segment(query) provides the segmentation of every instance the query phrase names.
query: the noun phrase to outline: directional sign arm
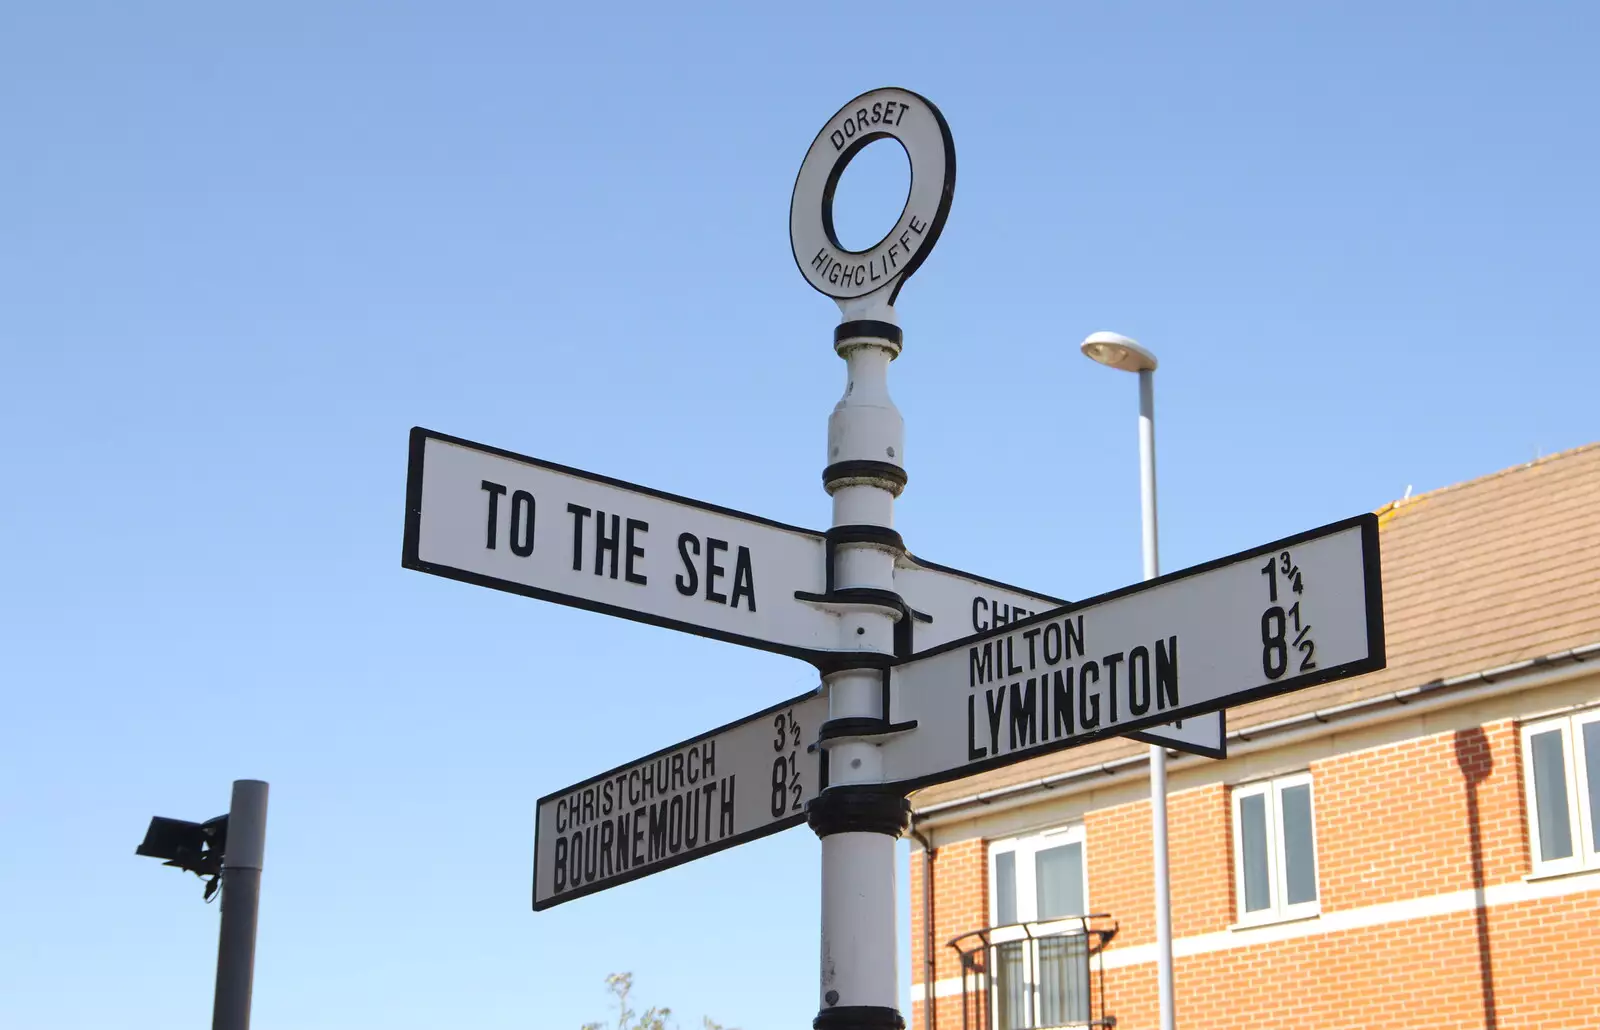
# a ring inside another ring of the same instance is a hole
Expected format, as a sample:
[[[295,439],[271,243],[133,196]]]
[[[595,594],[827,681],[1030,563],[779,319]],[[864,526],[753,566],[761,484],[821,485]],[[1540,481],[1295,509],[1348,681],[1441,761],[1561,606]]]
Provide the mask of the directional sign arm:
[[[807,659],[838,648],[839,633],[836,615],[797,599],[795,594],[825,590],[824,535],[747,514],[419,428],[411,430],[403,566],[426,573]]]
[[[821,789],[819,756],[808,751],[827,715],[827,698],[815,690],[541,798],[536,809],[533,909],[542,910],[804,823],[806,805]]]
[[[884,742],[884,768],[888,780],[912,788],[947,781],[1047,753],[1385,667],[1377,519],[1368,514],[949,643],[897,666],[890,675],[895,719],[917,721],[917,732]]]
[[[896,565],[896,585],[914,615],[906,630],[910,635],[913,656],[966,636],[987,631],[1069,605],[1065,599],[1029,591],[994,580],[933,563],[907,553]],[[1190,717],[1179,726],[1165,724],[1128,734],[1128,737],[1212,758],[1226,757],[1225,715],[1220,711]]]

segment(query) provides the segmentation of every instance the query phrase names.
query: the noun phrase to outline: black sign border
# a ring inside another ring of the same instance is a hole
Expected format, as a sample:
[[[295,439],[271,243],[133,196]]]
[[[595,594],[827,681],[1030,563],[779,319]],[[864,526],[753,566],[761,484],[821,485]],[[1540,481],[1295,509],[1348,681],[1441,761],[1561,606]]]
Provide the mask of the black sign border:
[[[855,655],[859,652],[794,647],[587,599],[423,560],[419,556],[423,468],[427,439],[435,440],[725,516],[811,537],[826,547],[826,534],[731,508],[683,496],[420,427],[410,429],[407,475],[402,567],[440,577],[725,642],[792,657],[822,667],[843,655]],[[906,556],[919,566],[1023,594],[1052,598],[1015,585],[946,566],[910,553]]]
[[[470,571],[447,565],[425,561],[419,557],[423,472],[426,442],[431,439],[512,460],[566,475],[658,498],[716,514],[812,537],[825,546],[824,534],[732,509],[418,427],[410,429],[402,567],[445,578],[681,632],[796,658],[814,665],[840,653],[823,649],[809,649],[716,629]]]
[[[908,551],[905,557],[918,567],[963,578],[1023,595],[1034,597],[1063,606],[1075,603],[1065,599],[1046,594],[934,562]],[[917,657],[927,652],[918,652]]]
[[[620,772],[749,723],[761,720],[775,713],[805,702],[816,696],[818,691],[814,689],[803,694],[622,764],[539,798],[534,805],[534,874],[532,890],[532,907],[534,911],[543,911],[563,903],[624,884],[717,852],[806,823],[806,812],[789,815],[758,828],[733,835],[709,846],[695,849],[643,868],[630,869],[627,873],[587,885],[540,902],[537,896],[539,820],[540,808],[547,802],[604,780]],[[819,770],[819,793],[827,784],[820,781],[826,770],[825,763]]]
[[[1142,730],[1124,734],[1127,738],[1168,749],[1219,760],[1227,758],[1227,737],[1226,708],[1213,710],[1218,717],[1219,733],[1219,747],[1212,748],[1197,744],[1157,736]],[[1170,725],[1169,721],[1160,725]]]
[[[970,635],[896,662],[895,668],[1051,621],[1069,613],[1237,563],[1312,540],[1360,528],[1364,590],[1366,602],[1368,656],[1230,695],[1222,702],[1212,700],[1156,713],[1087,734],[913,778],[885,782],[907,792],[972,776],[1105,739],[1130,736],[1132,732],[1349,677],[1386,668],[1386,642],[1384,630],[1378,518],[1374,513],[1364,513],[1165,575],[1088,598],[1005,626],[1002,630]]]
[[[1220,746],[1215,748],[1179,741],[1142,731],[1125,734],[1129,739],[1218,760],[1227,758],[1226,732],[1226,709],[1214,711],[1218,717]],[[906,557],[920,567],[970,579],[987,585],[1052,602],[1059,606],[1071,606],[1078,603],[1016,586],[922,559],[916,555],[908,552]],[[911,661],[924,656],[926,652],[913,652],[910,657]],[[913,615],[922,614],[911,608]]]

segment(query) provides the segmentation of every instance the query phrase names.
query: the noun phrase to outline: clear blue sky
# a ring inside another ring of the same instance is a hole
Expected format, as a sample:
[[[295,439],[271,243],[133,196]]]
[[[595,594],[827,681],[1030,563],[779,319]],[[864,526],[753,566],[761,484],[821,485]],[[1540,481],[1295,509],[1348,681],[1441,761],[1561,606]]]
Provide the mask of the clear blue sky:
[[[196,880],[132,855],[149,815],[218,815],[236,776],[273,783],[255,1007],[258,1028],[569,1028],[605,1014],[604,974],[634,970],[642,998],[753,1030],[805,1027],[816,1012],[818,843],[800,829],[537,915],[528,910],[535,797],[807,688],[811,670],[790,660],[404,571],[399,567],[407,429],[427,427],[803,525],[826,527],[824,424],[844,382],[829,334],[838,314],[794,269],[785,232],[792,179],[811,137],[839,105],[872,86],[905,85],[941,105],[960,153],[955,205],[942,241],[899,302],[907,349],[890,373],[910,443],[898,526],[917,553],[1045,592],[1085,597],[1139,576],[1133,383],[1078,356],[1086,332],[1116,328],[1157,351],[1164,559],[1170,570],[1598,438],[1596,280],[1600,18],[1592,4],[1072,4],[931,14],[920,5],[690,8],[296,2],[226,12],[211,4],[8,3],[0,13],[0,531],[7,544],[0,602],[0,1024],[14,1029],[205,1026],[217,921]],[[872,149],[841,190],[841,225],[858,238],[894,217],[896,169]]]

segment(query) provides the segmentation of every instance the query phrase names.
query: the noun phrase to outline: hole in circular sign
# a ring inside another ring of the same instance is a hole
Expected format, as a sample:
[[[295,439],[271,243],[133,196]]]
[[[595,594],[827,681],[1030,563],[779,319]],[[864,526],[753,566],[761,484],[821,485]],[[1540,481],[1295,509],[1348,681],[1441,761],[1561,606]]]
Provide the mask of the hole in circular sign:
[[[844,249],[857,252],[869,249],[885,238],[899,219],[909,198],[911,174],[910,161],[904,146],[891,136],[881,136],[862,147],[836,173],[831,195],[825,202],[825,215],[834,240]]]

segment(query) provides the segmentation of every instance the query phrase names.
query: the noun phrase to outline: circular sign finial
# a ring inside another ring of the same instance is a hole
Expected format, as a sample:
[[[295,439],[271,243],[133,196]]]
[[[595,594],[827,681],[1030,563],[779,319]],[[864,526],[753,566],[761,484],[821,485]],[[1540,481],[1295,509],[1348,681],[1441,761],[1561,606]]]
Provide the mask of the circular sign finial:
[[[865,93],[845,105],[828,121],[810,146],[797,177],[791,204],[791,241],[796,264],[811,286],[845,306],[849,302],[883,293],[883,303],[892,305],[902,284],[921,264],[936,241],[947,219],[955,182],[955,153],[950,129],[938,108],[925,98],[907,90],[890,87]],[[870,143],[888,137],[899,142],[908,156],[911,172],[910,192],[899,218],[884,238],[864,250],[852,251],[840,245],[833,228],[833,196],[840,177],[854,156]]]

